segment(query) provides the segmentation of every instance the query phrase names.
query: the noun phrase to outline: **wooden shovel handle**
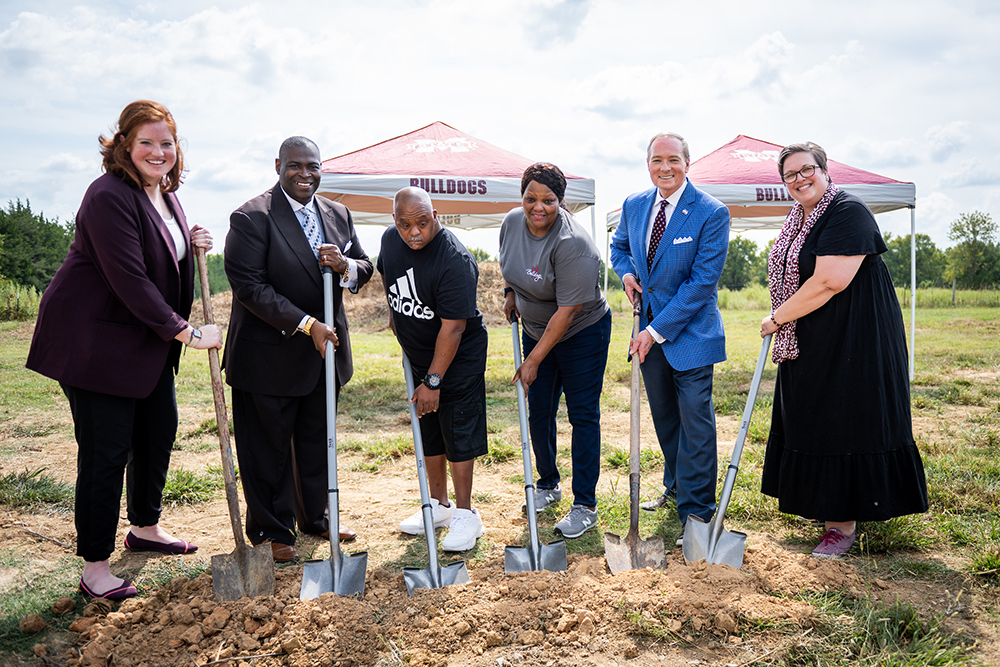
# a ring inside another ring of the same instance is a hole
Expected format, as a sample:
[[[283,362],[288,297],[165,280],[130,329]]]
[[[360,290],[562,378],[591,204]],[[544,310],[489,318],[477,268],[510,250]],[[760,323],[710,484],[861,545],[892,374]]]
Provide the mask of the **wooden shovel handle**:
[[[248,549],[243,536],[235,475],[235,468],[230,441],[230,436],[224,390],[218,351],[215,347],[208,350],[215,410],[219,436],[224,482],[230,517],[237,550],[242,553]],[[214,324],[209,285],[205,249],[195,246],[205,320],[206,324]]]

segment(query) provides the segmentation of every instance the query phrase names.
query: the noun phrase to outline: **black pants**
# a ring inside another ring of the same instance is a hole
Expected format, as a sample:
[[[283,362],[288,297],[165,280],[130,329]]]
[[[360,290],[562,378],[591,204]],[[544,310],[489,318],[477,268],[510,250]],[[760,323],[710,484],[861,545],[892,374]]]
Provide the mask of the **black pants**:
[[[291,397],[257,394],[232,388],[234,435],[241,478],[247,507],[246,534],[254,545],[269,540],[285,544],[294,544],[296,539],[296,524],[302,532],[317,534],[328,529],[327,449],[326,434],[326,395],[324,370],[313,390],[305,396]]]
[[[114,551],[120,510],[123,469],[127,491],[127,518],[132,525],[143,527],[158,524],[161,512],[161,499],[178,422],[172,367],[167,363],[151,394],[143,399],[119,397],[60,384],[72,409],[78,450],[78,469],[75,504],[75,522],[77,533],[77,555],[90,562],[107,560]]]

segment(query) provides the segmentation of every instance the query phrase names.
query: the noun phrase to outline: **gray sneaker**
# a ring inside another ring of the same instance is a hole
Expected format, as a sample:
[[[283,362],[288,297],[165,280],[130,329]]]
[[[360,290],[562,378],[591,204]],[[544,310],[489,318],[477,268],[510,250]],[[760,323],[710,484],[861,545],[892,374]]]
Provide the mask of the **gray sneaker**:
[[[584,506],[578,505],[573,505],[570,511],[563,519],[558,522],[554,528],[554,532],[566,538],[574,538],[578,537],[591,528],[597,525],[598,515],[597,510],[591,510]]]
[[[552,489],[535,488],[534,493],[534,498],[536,513],[541,513],[544,509],[557,504],[562,501],[562,493],[558,486]],[[527,512],[527,506],[525,503],[522,507],[522,512]]]

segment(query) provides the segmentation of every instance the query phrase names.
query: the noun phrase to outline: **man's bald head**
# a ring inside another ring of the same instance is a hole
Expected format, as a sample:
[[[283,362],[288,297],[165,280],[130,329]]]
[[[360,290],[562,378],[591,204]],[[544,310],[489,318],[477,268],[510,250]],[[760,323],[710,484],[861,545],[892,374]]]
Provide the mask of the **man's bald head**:
[[[407,187],[398,191],[394,197],[393,206],[393,216],[396,228],[403,241],[413,250],[419,250],[425,247],[430,243],[440,230],[441,226],[429,195],[425,190],[415,187]]]
[[[417,206],[422,205],[429,210],[434,210],[432,201],[427,191],[421,188],[411,186],[400,189],[394,196],[393,209],[394,216],[401,205],[406,205]]]

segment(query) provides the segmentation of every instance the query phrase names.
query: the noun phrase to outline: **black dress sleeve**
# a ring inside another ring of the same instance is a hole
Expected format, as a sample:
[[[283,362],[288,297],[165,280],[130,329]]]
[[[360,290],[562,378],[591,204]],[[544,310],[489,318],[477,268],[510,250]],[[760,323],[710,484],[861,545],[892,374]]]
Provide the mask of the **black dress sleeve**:
[[[876,255],[888,251],[871,210],[859,198],[840,190],[823,216],[824,222],[813,253],[818,256],[838,255],[843,256]]]

